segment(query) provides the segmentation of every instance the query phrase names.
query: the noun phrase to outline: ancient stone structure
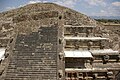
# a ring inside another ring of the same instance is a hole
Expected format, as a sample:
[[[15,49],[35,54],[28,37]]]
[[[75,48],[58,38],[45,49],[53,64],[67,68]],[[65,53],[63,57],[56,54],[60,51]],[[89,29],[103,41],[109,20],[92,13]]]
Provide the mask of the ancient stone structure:
[[[96,36],[94,33],[96,27],[95,26],[91,26],[87,25],[79,26],[65,25],[64,28],[64,38],[65,44],[64,48],[65,58],[65,72],[66,80],[100,80],[115,80],[118,75],[120,69],[120,65],[119,61],[120,55],[118,51],[115,51],[104,46],[109,45],[104,43],[109,43],[109,39],[107,38],[103,38],[99,36]]]
[[[0,80],[115,80],[115,79],[119,80],[120,70],[120,59],[119,61],[120,55],[118,51],[116,51],[112,50],[109,46],[109,42],[112,42],[109,38],[109,36],[105,37],[101,34],[104,33],[108,34],[102,29],[105,29],[101,26],[98,26],[94,20],[88,17],[73,10],[59,6],[55,4],[49,3],[41,3],[39,4],[33,4],[14,10],[6,12],[1,13],[0,16],[0,34],[1,32],[0,39],[0,47],[4,47],[5,53],[3,57],[5,58],[4,60],[0,60],[1,64],[0,65]]]
[[[13,42],[12,43],[12,47],[14,43],[14,48],[13,46],[11,56],[9,60],[10,60],[6,70],[4,72],[1,79],[6,80],[49,80],[57,80],[58,75],[60,70],[59,70],[57,66],[59,66],[58,61],[59,63],[58,59],[60,51],[60,47],[62,47],[62,44],[59,43],[59,38],[60,34],[59,33],[61,29],[57,26],[53,25],[54,26],[50,26],[40,27],[37,32],[33,32],[28,35],[23,34],[19,34],[16,36],[16,40]],[[61,64],[61,68],[62,66],[64,64]]]

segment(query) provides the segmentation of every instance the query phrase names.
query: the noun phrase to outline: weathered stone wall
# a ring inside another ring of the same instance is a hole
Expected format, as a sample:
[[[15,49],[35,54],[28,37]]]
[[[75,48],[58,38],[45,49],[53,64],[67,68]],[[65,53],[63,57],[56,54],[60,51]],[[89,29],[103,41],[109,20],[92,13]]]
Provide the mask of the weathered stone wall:
[[[22,14],[18,15],[13,18],[13,22],[16,23],[24,21],[37,20],[39,20],[47,18],[53,18],[58,17],[58,11],[43,11],[45,12],[41,11],[43,12],[34,12],[30,14]]]
[[[65,67],[68,68],[85,68],[85,60],[84,59],[72,58],[65,58]]]
[[[115,50],[119,50],[120,52],[120,25],[105,25],[105,28],[108,29],[110,38],[111,39],[110,43],[110,47],[114,49]]]

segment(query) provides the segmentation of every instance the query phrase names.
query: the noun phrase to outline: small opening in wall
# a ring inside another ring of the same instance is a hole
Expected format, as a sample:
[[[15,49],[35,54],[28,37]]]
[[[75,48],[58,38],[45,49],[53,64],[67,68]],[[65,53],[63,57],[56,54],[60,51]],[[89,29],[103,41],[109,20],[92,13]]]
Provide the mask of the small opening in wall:
[[[62,76],[59,72],[59,78],[62,78]]]
[[[62,16],[59,16],[60,21],[62,18]]]
[[[11,39],[10,42],[11,44],[13,41],[13,39]]]
[[[60,37],[59,42],[59,44],[62,44],[62,39]]]

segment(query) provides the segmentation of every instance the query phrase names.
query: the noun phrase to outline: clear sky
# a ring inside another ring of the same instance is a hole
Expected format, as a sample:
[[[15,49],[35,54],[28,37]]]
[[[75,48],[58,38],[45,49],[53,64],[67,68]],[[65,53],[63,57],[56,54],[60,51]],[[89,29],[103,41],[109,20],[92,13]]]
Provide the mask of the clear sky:
[[[13,9],[29,4],[37,3],[42,2],[46,3],[44,2],[50,2],[57,3],[57,4],[65,6],[73,9],[77,11],[85,14],[89,16],[120,16],[120,0],[0,0],[0,12],[6,11],[12,9]]]

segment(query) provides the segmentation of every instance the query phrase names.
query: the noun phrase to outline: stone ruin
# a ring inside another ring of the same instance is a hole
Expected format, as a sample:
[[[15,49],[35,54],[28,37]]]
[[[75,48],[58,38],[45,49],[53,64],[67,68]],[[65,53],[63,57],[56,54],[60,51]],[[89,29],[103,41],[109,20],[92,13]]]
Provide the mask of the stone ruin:
[[[37,31],[39,32],[32,32],[32,33],[28,35],[20,34],[16,36],[16,40],[11,43],[12,47],[14,44],[13,50],[12,48],[12,53],[9,54],[10,58],[8,62],[9,63],[6,70],[3,73],[3,79],[6,80],[39,80],[49,80],[47,79],[54,80],[58,80],[56,79],[57,73],[57,56],[59,52],[58,51],[59,46],[58,39],[58,28],[59,27],[56,26],[42,27]]]
[[[98,26],[95,21],[84,15],[76,12],[72,10],[64,8],[65,7],[56,6],[56,4],[46,3],[44,4],[37,4],[29,5],[19,9],[13,10],[13,11],[0,14],[0,26],[2,26],[0,29],[1,34],[0,37],[1,47],[4,48],[5,54],[4,53],[2,60],[1,58],[0,71],[0,80],[119,80],[120,78],[120,56],[119,51],[116,51],[110,48],[109,45],[110,40],[109,37],[106,37],[102,36],[101,31],[100,31],[102,27],[98,27]]]

